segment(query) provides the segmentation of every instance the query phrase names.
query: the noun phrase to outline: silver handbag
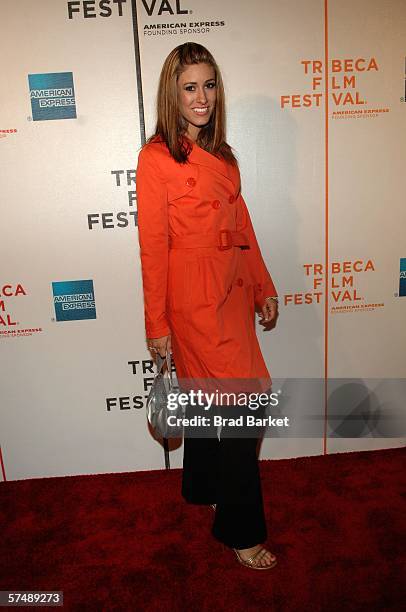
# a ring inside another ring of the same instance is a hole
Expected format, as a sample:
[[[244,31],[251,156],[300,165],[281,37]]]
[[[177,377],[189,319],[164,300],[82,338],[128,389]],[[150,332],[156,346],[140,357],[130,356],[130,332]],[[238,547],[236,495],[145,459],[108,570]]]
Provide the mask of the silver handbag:
[[[148,395],[146,405],[147,417],[156,434],[162,438],[181,437],[183,432],[183,424],[176,419],[183,419],[185,412],[185,407],[180,405],[176,400],[175,407],[168,408],[168,395],[170,392],[172,396],[178,395],[179,391],[175,386],[171,366],[171,357],[168,350],[165,357],[161,357],[157,352],[156,371],[152,386]],[[167,367],[166,369],[167,377],[163,371],[163,367],[166,362]],[[175,417],[170,419],[168,424],[168,417]]]

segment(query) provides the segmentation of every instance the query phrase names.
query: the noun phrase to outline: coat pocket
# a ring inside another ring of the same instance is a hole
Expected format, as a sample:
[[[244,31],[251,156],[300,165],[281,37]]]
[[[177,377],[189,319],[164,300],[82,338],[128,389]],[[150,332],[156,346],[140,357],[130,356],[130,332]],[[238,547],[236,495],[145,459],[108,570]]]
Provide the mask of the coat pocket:
[[[198,286],[197,290],[199,291],[202,305],[214,305],[216,306],[222,303],[227,295],[227,292],[225,288],[225,280],[222,269],[217,264],[218,262],[211,256],[198,256],[199,268],[199,273]]]
[[[183,311],[190,311],[197,308],[201,313],[204,308],[215,304],[217,300],[215,289],[213,285],[213,273],[211,265],[206,258],[197,257],[194,259],[186,260],[184,263],[183,288]]]
[[[199,265],[197,260],[187,260],[185,263],[185,267],[183,287],[183,301],[185,306],[189,306],[192,301],[192,291],[195,284],[198,280],[199,272]]]
[[[192,290],[198,276],[198,262],[194,260],[177,260],[170,268],[168,279],[168,302],[170,310],[175,313],[182,313],[187,307],[188,309],[192,299]]]

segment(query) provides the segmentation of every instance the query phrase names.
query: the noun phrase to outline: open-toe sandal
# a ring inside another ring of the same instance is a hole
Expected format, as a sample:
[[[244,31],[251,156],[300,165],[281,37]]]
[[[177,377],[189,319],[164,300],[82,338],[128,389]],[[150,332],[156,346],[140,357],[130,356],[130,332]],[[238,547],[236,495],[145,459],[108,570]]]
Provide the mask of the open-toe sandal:
[[[243,559],[237,549],[233,548],[239,562],[243,565],[252,569],[259,570],[268,570],[273,568],[277,564],[277,560],[275,559],[269,564],[264,566],[256,564],[255,560],[262,551],[267,550],[263,547],[260,547],[257,552],[247,559]]]

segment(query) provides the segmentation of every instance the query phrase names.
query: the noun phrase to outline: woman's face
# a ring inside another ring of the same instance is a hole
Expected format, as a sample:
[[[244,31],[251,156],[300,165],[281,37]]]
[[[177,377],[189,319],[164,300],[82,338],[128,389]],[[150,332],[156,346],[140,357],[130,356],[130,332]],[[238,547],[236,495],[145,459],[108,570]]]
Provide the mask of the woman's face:
[[[188,123],[187,135],[191,140],[195,141],[199,133],[200,129],[208,123],[215,108],[216,100],[216,91],[215,72],[213,67],[205,63],[200,63],[187,66],[178,78],[177,85],[179,110],[181,114]]]

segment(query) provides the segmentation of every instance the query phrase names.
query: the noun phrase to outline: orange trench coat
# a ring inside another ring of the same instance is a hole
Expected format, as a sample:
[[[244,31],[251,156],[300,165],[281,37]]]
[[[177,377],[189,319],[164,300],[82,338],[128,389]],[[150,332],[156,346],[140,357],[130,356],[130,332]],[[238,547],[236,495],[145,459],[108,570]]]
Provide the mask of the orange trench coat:
[[[184,381],[210,379],[219,383],[221,379],[250,381],[246,389],[262,391],[270,388],[271,379],[260,349],[255,329],[255,309],[260,310],[268,296],[278,296],[275,286],[262,258],[246,204],[240,191],[240,173],[237,167],[209,153],[194,143],[187,164],[179,164],[172,158],[166,145],[157,137],[142,148],[139,154],[136,175],[139,239],[144,295],[146,337],[156,338],[171,334],[172,353],[180,386],[186,389],[194,386]],[[231,235],[225,231],[238,232],[240,246],[231,245]]]

